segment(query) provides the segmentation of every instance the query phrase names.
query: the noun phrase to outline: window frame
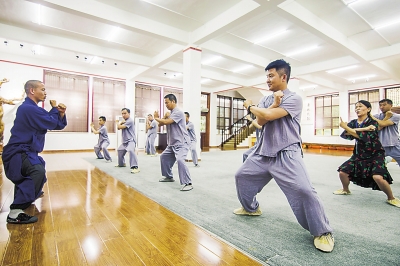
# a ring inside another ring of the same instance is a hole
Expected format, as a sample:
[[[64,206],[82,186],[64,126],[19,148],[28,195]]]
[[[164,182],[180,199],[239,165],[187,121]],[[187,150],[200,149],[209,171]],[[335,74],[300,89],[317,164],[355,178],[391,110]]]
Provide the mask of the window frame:
[[[315,107],[314,136],[336,136],[340,135],[339,130],[340,109],[339,100],[339,94],[333,94],[329,95],[318,96],[314,100]],[[322,112],[322,118],[319,117],[320,115],[317,108],[321,108]],[[318,99],[322,99],[322,105],[318,105]],[[338,104],[334,104],[334,97]],[[337,115],[334,115],[335,110],[336,108]],[[328,111],[330,115],[327,115]],[[320,118],[323,121],[319,121]],[[327,120],[330,123],[326,123]],[[329,124],[328,126],[325,124]]]

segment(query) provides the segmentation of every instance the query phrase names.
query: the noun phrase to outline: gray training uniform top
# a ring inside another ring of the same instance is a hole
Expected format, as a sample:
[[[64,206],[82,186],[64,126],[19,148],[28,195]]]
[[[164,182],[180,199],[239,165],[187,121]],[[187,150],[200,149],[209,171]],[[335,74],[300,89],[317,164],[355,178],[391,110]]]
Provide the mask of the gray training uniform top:
[[[176,122],[165,126],[167,127],[167,144],[170,146],[178,146],[186,144],[186,145],[190,144],[190,138],[186,128],[186,120],[184,112],[179,109],[176,107],[171,111],[170,118]]]
[[[399,138],[399,129],[400,115],[398,114],[393,114],[393,116],[388,120],[390,120],[394,123],[393,125],[382,128],[379,132],[379,139],[383,147],[389,147],[398,145],[400,141]],[[373,115],[380,120],[383,120],[385,116],[382,112],[379,114]]]
[[[98,143],[100,144],[104,141],[110,142],[109,141],[107,129],[105,125],[102,125],[99,130],[99,136]]]
[[[147,132],[148,134],[149,135],[157,133],[157,121],[153,119],[151,122],[150,126],[152,127],[150,128],[149,128]]]
[[[194,124],[192,122],[188,121],[186,125],[187,129],[191,142],[196,142],[197,140],[196,141],[196,136],[194,128]]]
[[[257,145],[256,153],[262,156],[271,157],[276,157],[278,153],[283,150],[297,150],[301,141],[300,131],[301,127],[300,125],[302,109],[302,100],[300,96],[286,88],[283,92],[284,95],[281,103],[279,107],[285,109],[288,113],[288,115],[278,119],[270,121],[263,125],[258,146]],[[272,94],[265,98],[264,101],[260,102],[259,107],[263,108],[267,108],[273,104],[274,100],[274,95]]]
[[[132,118],[128,118],[125,122],[125,124],[126,128],[122,129],[122,143],[127,144],[125,143],[134,142],[136,145],[136,143],[135,124]]]

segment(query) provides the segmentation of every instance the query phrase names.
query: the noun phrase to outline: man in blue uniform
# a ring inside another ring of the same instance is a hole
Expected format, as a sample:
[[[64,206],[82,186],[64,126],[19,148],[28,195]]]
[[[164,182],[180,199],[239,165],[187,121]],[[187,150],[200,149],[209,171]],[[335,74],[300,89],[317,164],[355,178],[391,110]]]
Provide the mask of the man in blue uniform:
[[[37,221],[37,217],[26,214],[23,210],[27,208],[39,197],[43,194],[42,189],[46,181],[45,168],[45,161],[37,154],[43,151],[47,130],[61,130],[67,125],[66,114],[65,116],[66,106],[63,104],[57,104],[55,100],[50,100],[50,104],[52,108],[49,112],[38,106],[38,102],[43,102],[46,98],[46,93],[45,86],[41,81],[35,80],[28,80],[25,85],[25,92],[27,96],[24,102],[18,107],[14,124],[11,130],[11,136],[9,142],[4,148],[2,158],[6,176],[15,184],[14,195],[14,200],[10,207],[10,212],[7,218],[7,223],[22,224],[33,223]]]

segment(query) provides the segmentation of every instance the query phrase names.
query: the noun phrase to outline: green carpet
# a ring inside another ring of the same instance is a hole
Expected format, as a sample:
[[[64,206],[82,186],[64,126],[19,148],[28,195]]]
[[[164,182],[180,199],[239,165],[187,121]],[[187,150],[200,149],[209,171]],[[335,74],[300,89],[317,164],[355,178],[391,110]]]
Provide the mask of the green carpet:
[[[211,232],[225,241],[269,265],[364,265],[400,265],[400,208],[393,207],[385,203],[385,195],[381,192],[351,185],[352,196],[335,196],[331,192],[341,187],[336,168],[348,158],[310,154],[306,154],[304,159],[312,181],[323,202],[327,215],[334,230],[335,248],[332,253],[324,253],[314,249],[312,236],[298,224],[284,195],[274,181],[270,182],[257,197],[263,213],[260,217],[246,217],[233,215],[232,210],[240,206],[236,193],[234,175],[241,164],[243,150],[237,151],[214,151],[202,153],[201,167],[195,168],[192,163],[187,163],[192,177],[194,189],[188,192],[181,192],[176,165],[174,169],[175,183],[161,183],[157,181],[161,178],[159,157],[150,157],[142,154],[138,156],[141,173],[131,175],[128,168],[118,168],[94,158],[87,158],[88,161],[101,170],[139,191],[155,201],[197,225]],[[396,163],[390,163],[388,167],[394,179],[393,189],[395,196],[400,197],[400,169]]]

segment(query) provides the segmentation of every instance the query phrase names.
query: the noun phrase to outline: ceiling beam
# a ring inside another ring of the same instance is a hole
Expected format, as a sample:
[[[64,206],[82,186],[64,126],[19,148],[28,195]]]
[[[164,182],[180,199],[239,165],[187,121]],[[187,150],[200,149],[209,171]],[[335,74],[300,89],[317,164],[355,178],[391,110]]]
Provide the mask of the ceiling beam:
[[[97,45],[86,42],[44,33],[20,28],[3,24],[0,24],[0,30],[2,37],[23,42],[41,45],[45,47],[49,47],[78,53],[88,55],[92,55],[104,58],[110,58],[124,62],[140,65],[151,65],[152,59],[149,57],[118,49],[108,48],[104,46]]]
[[[372,61],[371,64],[375,65],[375,66],[384,71],[388,74],[390,78],[398,82],[400,82],[400,68],[398,67],[396,67],[387,63],[382,60],[375,60],[377,61]]]
[[[231,7],[227,10],[212,19],[191,33],[191,43],[200,44],[213,38],[221,34],[226,32],[226,27],[232,27],[232,23],[236,24],[239,23],[241,17],[242,17],[261,6],[259,4],[251,0],[242,0],[242,1]]]
[[[152,59],[151,65],[148,67],[142,67],[134,69],[128,76],[129,76],[129,80],[132,80],[139,76],[143,75],[147,72],[164,64],[169,61],[171,57],[175,56],[177,53],[181,53],[183,49],[184,46],[178,44],[174,44],[169,47],[154,57]]]
[[[314,14],[295,1],[293,0],[288,0],[283,3],[277,6],[286,12],[280,12],[279,14],[283,16],[287,19],[295,23],[296,25],[301,27],[329,43],[332,44],[340,49],[344,50],[352,55],[357,59],[362,60],[366,60],[366,51],[360,46],[351,40],[345,35]]]
[[[265,67],[266,65],[270,60],[265,58],[246,51],[241,49],[238,49],[233,47],[214,40],[209,40],[201,45],[202,50],[207,50],[221,55],[227,57],[245,62],[250,62],[256,66]]]
[[[115,25],[115,24],[130,28],[148,34],[153,35],[153,37],[161,38],[167,41],[171,41],[175,43],[186,44],[189,42],[189,33],[162,23],[125,11],[102,3],[94,0],[75,1],[67,0],[42,0],[41,2],[50,4],[49,7],[55,8],[58,6],[65,9],[94,17],[98,19],[108,21]]]

